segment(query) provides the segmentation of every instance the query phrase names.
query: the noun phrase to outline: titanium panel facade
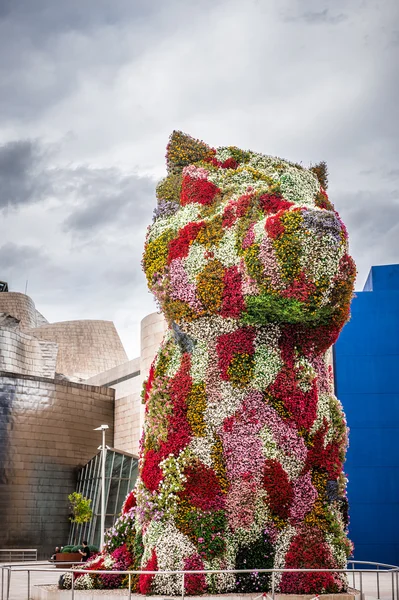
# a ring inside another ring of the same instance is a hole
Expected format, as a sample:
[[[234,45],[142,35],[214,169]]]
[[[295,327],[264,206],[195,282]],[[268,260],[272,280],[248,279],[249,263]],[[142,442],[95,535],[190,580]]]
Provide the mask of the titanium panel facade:
[[[350,510],[350,537],[355,543],[355,559],[399,564],[399,265],[373,266],[362,292],[357,292],[352,304],[352,318],[344,328],[334,348],[336,393],[343,404],[350,430],[350,443],[345,468],[349,478],[348,491]]]
[[[107,443],[113,443],[113,428],[114,390],[39,377],[6,372],[0,372],[0,513],[1,517],[0,538],[0,548],[39,548],[39,558],[51,556],[55,545],[66,545],[70,526],[67,495],[76,489],[77,466],[82,466],[96,453],[101,437],[93,429],[103,423],[110,424],[110,429],[107,433]]]

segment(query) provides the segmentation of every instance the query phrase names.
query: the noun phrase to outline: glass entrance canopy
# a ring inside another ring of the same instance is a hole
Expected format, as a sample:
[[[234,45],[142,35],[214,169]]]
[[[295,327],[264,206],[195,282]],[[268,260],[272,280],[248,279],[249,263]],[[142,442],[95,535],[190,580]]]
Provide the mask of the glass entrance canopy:
[[[105,529],[112,527],[119,515],[124,501],[128,492],[132,490],[136,482],[138,471],[138,457],[109,447],[106,452],[105,471]],[[101,507],[101,452],[99,452],[79,471],[76,491],[92,501],[93,516],[90,522],[83,524],[71,523],[68,544],[77,544],[87,539],[88,544],[99,547],[100,541]]]

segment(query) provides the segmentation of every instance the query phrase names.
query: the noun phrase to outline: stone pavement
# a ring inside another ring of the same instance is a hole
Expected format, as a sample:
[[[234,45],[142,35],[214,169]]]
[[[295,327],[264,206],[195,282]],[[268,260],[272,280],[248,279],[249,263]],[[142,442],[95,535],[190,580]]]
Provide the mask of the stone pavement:
[[[48,585],[57,583],[62,571],[47,563],[28,566],[31,571],[30,578],[31,590],[30,599],[28,599],[28,579],[27,572],[13,570],[11,577],[9,600],[30,600],[32,596],[33,585]],[[380,571],[380,596],[381,600],[399,600],[399,596],[395,587],[395,593],[392,595],[392,578],[391,573]],[[364,595],[364,600],[373,600],[377,599],[377,593],[376,578],[374,574],[362,574],[362,584]],[[1,600],[6,600],[6,574],[4,574],[3,591],[4,595],[1,596]],[[360,579],[359,574],[355,575],[355,588],[360,589]],[[247,598],[248,600],[256,598],[256,594],[240,595],[241,599]],[[93,595],[103,596],[104,591],[97,591]],[[353,584],[353,578],[349,575],[349,580],[351,587]],[[132,599],[141,597],[139,595],[132,594]],[[28,568],[24,565],[19,565],[18,569]],[[49,569],[45,572],[40,572],[39,569]],[[223,596],[216,597],[221,600]],[[233,595],[238,599],[239,595]],[[230,600],[234,596],[228,596]],[[205,600],[206,596],[201,598]]]

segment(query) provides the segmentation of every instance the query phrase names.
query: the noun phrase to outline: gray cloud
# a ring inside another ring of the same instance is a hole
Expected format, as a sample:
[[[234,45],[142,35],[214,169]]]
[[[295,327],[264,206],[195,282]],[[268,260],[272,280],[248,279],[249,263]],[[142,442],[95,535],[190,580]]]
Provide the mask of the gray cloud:
[[[396,0],[336,0],[333,5],[322,0],[267,2],[260,0],[205,0],[201,2],[129,0],[71,0],[62,3],[49,0],[0,0],[0,207],[12,206],[0,216],[0,240],[4,248],[0,266],[4,273],[12,262],[13,288],[22,291],[29,274],[29,290],[43,313],[50,319],[101,318],[114,319],[131,354],[137,353],[139,320],[154,308],[140,265],[146,225],[150,222],[155,199],[155,179],[164,174],[164,154],[168,133],[177,127],[214,145],[231,144],[308,163],[326,159],[330,173],[330,196],[349,228],[352,251],[359,268],[359,286],[372,263],[397,262],[397,183],[398,127],[396,99],[399,93],[396,53],[398,5]]]
[[[2,273],[9,273],[16,268],[29,268],[35,265],[47,262],[47,257],[43,251],[43,249],[35,246],[22,245],[11,242],[9,242],[0,246],[0,266]]]
[[[155,182],[152,178],[133,175],[123,175],[116,169],[91,169],[84,166],[69,173],[74,176],[70,187],[74,187],[74,193],[79,195],[82,201],[69,215],[66,219],[63,226],[66,231],[72,231],[84,233],[90,230],[97,229],[118,223],[120,227],[131,227],[134,222],[136,226],[149,221],[155,199],[154,192]],[[68,173],[64,173],[64,177],[68,180]]]
[[[312,24],[320,24],[324,23],[331,24],[338,24],[347,19],[347,15],[340,13],[337,15],[331,15],[329,9],[325,8],[324,10],[317,12],[313,12],[309,11],[302,14],[300,18],[307,23]]]
[[[51,190],[51,185],[47,178],[42,176],[41,170],[42,154],[39,146],[36,141],[28,140],[16,140],[0,146],[0,209],[10,205],[19,205],[40,200]]]

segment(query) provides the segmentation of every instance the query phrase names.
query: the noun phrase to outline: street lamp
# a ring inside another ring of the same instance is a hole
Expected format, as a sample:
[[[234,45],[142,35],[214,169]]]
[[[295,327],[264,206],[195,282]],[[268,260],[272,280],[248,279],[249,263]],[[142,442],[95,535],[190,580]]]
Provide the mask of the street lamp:
[[[101,485],[101,514],[100,537],[100,550],[102,551],[104,544],[105,518],[105,465],[106,455],[105,434],[106,430],[110,428],[107,424],[103,424],[93,430],[98,431],[102,431],[102,444],[99,448],[102,453],[102,460],[101,464],[102,468]]]

